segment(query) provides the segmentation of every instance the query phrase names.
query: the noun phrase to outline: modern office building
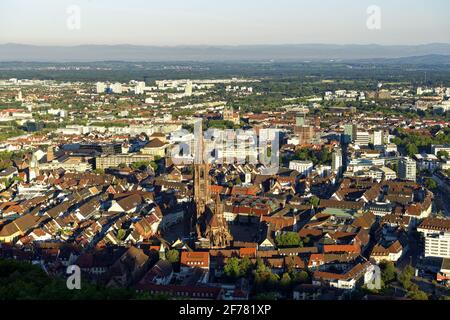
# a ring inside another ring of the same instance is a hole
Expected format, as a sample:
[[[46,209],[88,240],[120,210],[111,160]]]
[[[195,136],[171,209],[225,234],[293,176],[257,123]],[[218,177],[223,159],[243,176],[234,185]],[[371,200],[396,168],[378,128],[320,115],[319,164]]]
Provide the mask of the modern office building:
[[[133,163],[144,161],[153,161],[155,157],[151,155],[137,154],[118,154],[120,155],[115,155],[103,156],[95,158],[95,165],[96,169],[102,169],[113,168],[117,167],[121,164],[129,165]]]
[[[311,161],[301,161],[293,160],[295,161],[290,161],[289,165],[289,169],[298,171],[301,174],[307,176],[313,171],[313,162]]]
[[[298,137],[299,144],[302,145],[307,144],[311,144],[314,138],[315,133],[313,127],[308,125],[303,125],[301,126],[296,126],[294,130],[295,135]]]
[[[417,170],[416,165],[416,161],[408,157],[403,157],[405,158],[400,159],[398,167],[398,175],[400,179],[405,180],[416,181],[416,176]]]
[[[192,96],[193,89],[192,82],[190,82],[190,81],[186,83],[185,90],[185,95],[188,96]]]
[[[450,219],[430,218],[427,218],[418,226],[417,231],[423,233],[425,247],[424,250],[424,257],[450,258]]]
[[[349,124],[344,126],[344,133],[343,137],[344,143],[350,143],[356,140],[357,129],[357,125],[355,124]]]
[[[343,161],[342,151],[340,148],[336,148],[333,153],[332,156],[332,171],[338,175],[339,175],[342,173]]]
[[[369,132],[365,131],[357,131],[355,143],[356,145],[365,146],[369,145],[370,141],[370,137]]]
[[[101,93],[105,93],[105,92],[107,88],[107,87],[106,83],[102,82],[97,82],[96,85],[96,91],[99,95]]]
[[[370,142],[375,146],[382,146],[384,143],[384,132],[380,130],[374,130],[371,136]]]

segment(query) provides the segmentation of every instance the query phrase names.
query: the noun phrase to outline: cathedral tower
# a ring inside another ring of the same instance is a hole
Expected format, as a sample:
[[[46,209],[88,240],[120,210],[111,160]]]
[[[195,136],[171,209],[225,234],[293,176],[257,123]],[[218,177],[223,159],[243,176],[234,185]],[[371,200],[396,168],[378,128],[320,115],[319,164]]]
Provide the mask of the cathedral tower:
[[[209,176],[210,166],[205,156],[204,152],[205,148],[204,143],[202,127],[200,125],[196,147],[193,168],[194,192],[194,201],[196,208],[197,218],[201,217],[206,211],[206,206],[211,199],[210,190],[210,178]]]

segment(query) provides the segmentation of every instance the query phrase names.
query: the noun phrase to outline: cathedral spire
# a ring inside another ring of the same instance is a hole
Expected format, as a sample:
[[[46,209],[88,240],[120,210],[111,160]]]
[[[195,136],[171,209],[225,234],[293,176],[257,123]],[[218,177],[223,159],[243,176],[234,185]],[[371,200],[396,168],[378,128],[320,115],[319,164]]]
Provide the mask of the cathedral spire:
[[[196,125],[196,131],[195,135],[197,136],[196,151],[194,157],[193,171],[194,175],[194,201],[196,208],[197,218],[201,217],[205,212],[207,203],[211,201],[210,190],[210,179],[209,174],[210,166],[207,159],[205,157],[205,145],[203,135],[202,126],[200,122],[199,129]]]

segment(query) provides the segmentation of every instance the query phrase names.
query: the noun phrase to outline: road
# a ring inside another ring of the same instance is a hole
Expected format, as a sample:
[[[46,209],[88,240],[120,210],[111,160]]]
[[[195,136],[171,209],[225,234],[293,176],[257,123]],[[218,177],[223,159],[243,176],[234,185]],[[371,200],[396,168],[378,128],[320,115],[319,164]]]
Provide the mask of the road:
[[[428,294],[434,295],[438,297],[441,296],[450,296],[450,289],[443,285],[437,284],[438,283],[433,283],[432,280],[426,278],[418,277],[413,277],[413,282],[418,285],[420,289]]]
[[[439,191],[436,195],[437,198],[439,198],[443,206],[445,216],[450,217],[450,202],[448,199],[448,194],[443,194],[445,193],[441,190],[439,190]]]

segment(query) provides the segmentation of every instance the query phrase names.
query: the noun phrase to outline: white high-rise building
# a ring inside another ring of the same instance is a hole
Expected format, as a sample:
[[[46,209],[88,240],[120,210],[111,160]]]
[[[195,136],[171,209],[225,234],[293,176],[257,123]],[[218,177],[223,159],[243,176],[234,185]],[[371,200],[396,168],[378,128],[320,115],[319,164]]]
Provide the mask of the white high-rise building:
[[[405,180],[416,181],[416,176],[417,170],[416,161],[408,157],[403,157],[405,158],[400,159],[398,169],[399,178]]]
[[[340,148],[336,148],[333,153],[332,156],[332,171],[338,175],[342,174],[343,158],[342,154],[342,150]]]
[[[110,90],[114,93],[120,94],[124,91],[123,90],[122,84],[117,82],[117,83],[112,84],[109,86]]]
[[[295,161],[290,161],[289,165],[289,169],[298,171],[301,174],[307,176],[313,171],[313,162],[311,161],[301,161],[293,160]]]
[[[134,89],[134,93],[137,95],[140,94],[144,94],[146,85],[145,82],[141,81],[140,82],[136,82]]]
[[[106,91],[107,85],[103,82],[97,82],[96,85],[96,91],[98,94],[103,93]]]
[[[16,101],[21,102],[25,101],[24,100],[22,95],[22,91],[20,90],[19,89],[18,94],[16,98]]]
[[[355,144],[358,145],[362,146],[366,146],[368,145],[370,141],[369,132],[365,131],[358,131],[356,135],[356,137]]]
[[[185,95],[188,96],[192,96],[193,89],[192,84],[191,80],[190,82],[189,80],[186,84],[185,89]]]
[[[383,131],[379,130],[375,130],[377,131],[374,131],[372,135],[373,135],[372,142],[374,146],[382,146],[384,143],[383,135]]]
[[[424,242],[425,246],[424,251],[424,256],[427,257],[450,258],[450,220],[446,219],[432,218],[426,218],[417,228],[417,231],[422,233],[424,237]]]

